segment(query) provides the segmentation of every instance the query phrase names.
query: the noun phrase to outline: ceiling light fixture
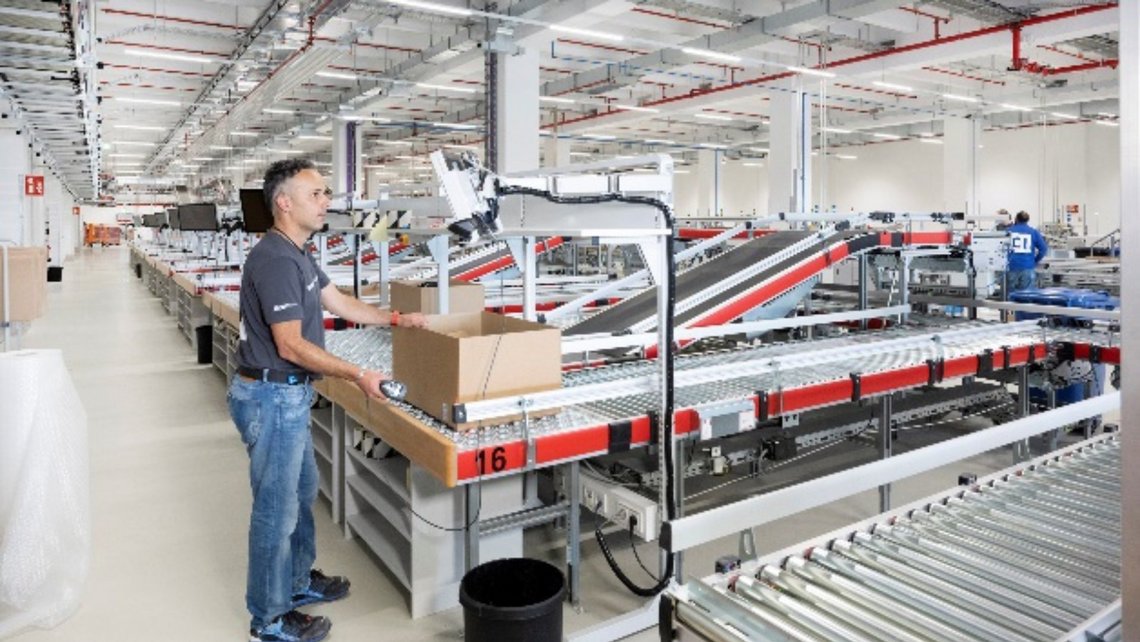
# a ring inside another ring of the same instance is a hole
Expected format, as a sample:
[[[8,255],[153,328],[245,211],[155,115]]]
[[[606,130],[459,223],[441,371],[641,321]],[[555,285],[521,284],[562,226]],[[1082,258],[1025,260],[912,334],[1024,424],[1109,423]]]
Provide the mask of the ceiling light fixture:
[[[471,16],[474,12],[466,8],[456,7],[429,2],[425,2],[417,0],[388,0],[390,4],[428,11],[460,16]]]
[[[857,160],[857,156],[848,154],[836,154],[836,158],[844,160]]]
[[[828,78],[835,78],[837,74],[830,72],[816,69],[794,66],[788,66],[787,70],[791,72],[806,75]]]
[[[207,64],[219,64],[221,61],[208,57],[182,54],[158,52],[140,49],[129,49],[123,49],[123,53],[130,56],[137,56],[160,59]]]
[[[715,51],[682,46],[681,51],[686,54],[699,57],[702,57],[730,62],[741,62],[742,58],[734,55]]]
[[[566,104],[574,104],[575,100],[567,98],[548,96],[540,96],[539,98],[540,102],[548,102]]]
[[[903,137],[897,135],[885,133],[872,132],[871,135],[875,137],[884,139],[889,140],[899,140]]]
[[[117,102],[132,104],[138,104],[181,107],[182,103],[176,101],[156,99],[141,98],[119,97],[117,96],[113,99]]]
[[[216,145],[210,145],[209,148],[215,150],[232,150],[237,149],[232,146]]]
[[[1061,112],[1050,112],[1050,116],[1051,115],[1057,118],[1067,119],[1072,120],[1077,120],[1081,117]]]
[[[980,99],[974,97],[948,93],[941,94],[943,98],[954,101],[972,103],[979,103]]]
[[[1027,112],[1032,111],[1032,108],[1007,103],[1003,103],[999,106],[1005,109],[1012,110]]]
[[[1115,122],[1104,120],[1094,120],[1093,122],[1098,125],[1112,127],[1117,127],[1120,125]]]
[[[386,123],[392,122],[391,119],[382,117],[365,115],[343,115],[338,117],[343,120],[350,121],[362,121]]]
[[[333,72],[321,71],[314,74],[319,77],[344,80],[355,80],[359,77],[355,74],[351,73]]]
[[[120,153],[111,153],[106,155],[107,158],[144,158],[147,156],[144,154]]]
[[[434,122],[430,124],[435,127],[465,130],[473,130],[477,128],[477,125],[470,124],[456,123]]]
[[[114,125],[113,127],[117,129],[135,130],[142,131],[167,131],[167,127],[143,125]]]
[[[291,115],[295,113],[295,111],[290,109],[272,108],[265,108],[261,110],[263,113],[272,114],[287,115]]]
[[[332,141],[334,137],[323,135],[314,135],[306,134],[304,135],[298,135],[296,139],[307,140]]]
[[[924,138],[919,138],[919,142],[923,143],[932,144],[942,145],[943,141],[938,139],[932,138]]]
[[[660,113],[660,109],[639,106],[635,105],[617,104],[611,104],[610,107],[620,110],[632,111],[650,113]]]
[[[617,42],[624,40],[624,36],[610,33],[559,25],[551,25],[551,30],[558,32],[612,41]]]
[[[580,137],[591,140],[608,141],[615,140],[616,136],[611,135],[591,134],[585,134]]]
[[[820,131],[831,133],[840,134],[849,134],[853,133],[852,130],[845,129],[841,128],[831,127],[821,127]]]
[[[154,147],[158,147],[157,143],[141,141],[117,141],[113,143],[116,146],[131,146]]]
[[[260,133],[248,131],[233,131],[228,133],[230,136],[245,137],[256,137],[261,135]]]
[[[872,85],[882,88],[904,92],[909,92],[913,91],[913,88],[909,86],[893,83],[881,81],[872,81]]]
[[[722,115],[701,112],[694,114],[695,117],[710,120],[723,121],[728,122],[734,119],[731,117]]]
[[[676,141],[668,139],[645,139],[645,143],[652,144],[673,145],[677,145]]]

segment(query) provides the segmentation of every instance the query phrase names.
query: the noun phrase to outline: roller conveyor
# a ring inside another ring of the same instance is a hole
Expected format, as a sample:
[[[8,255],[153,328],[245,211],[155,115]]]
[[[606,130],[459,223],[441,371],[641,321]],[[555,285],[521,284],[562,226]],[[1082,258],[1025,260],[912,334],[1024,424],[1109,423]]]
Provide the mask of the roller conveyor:
[[[678,628],[681,639],[729,640],[910,641],[1027,641],[1069,639],[1070,632],[1084,630],[1120,598],[1120,447],[1116,435],[1104,435],[1062,451],[990,476],[986,482],[911,504],[920,508],[837,531],[823,540],[794,546],[768,559],[746,563],[741,569],[688,582],[668,592],[669,607],[662,620],[663,636]]]
[[[675,433],[681,437],[700,430],[702,412],[725,402],[748,402],[757,421],[854,400],[888,391],[921,387],[930,383],[1016,367],[1044,358],[1050,345],[1066,342],[1078,346],[1098,345],[1105,361],[1119,356],[1108,349],[1112,338],[1079,328],[1041,328],[1033,322],[1006,324],[963,322],[932,339],[928,329],[898,328],[866,336],[781,344],[737,352],[677,358],[677,365]],[[398,408],[447,443],[455,463],[455,478],[443,480],[448,483],[466,483],[480,478],[476,457],[484,448],[501,448],[502,474],[610,453],[612,426],[628,424],[629,447],[647,446],[651,437],[650,411],[660,405],[654,389],[655,363],[638,362],[563,374],[563,389],[552,394],[562,395],[559,413],[531,420],[527,425],[517,422],[459,433],[406,403]],[[339,356],[366,367],[389,371],[391,362],[389,335],[383,328],[334,332],[325,337],[328,349]],[[585,392],[601,388],[608,392],[604,398],[582,401]]]

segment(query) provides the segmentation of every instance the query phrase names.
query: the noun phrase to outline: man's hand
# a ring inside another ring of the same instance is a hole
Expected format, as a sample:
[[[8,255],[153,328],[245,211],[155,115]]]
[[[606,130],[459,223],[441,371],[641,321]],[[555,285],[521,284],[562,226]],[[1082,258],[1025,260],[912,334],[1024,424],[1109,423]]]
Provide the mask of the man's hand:
[[[399,314],[397,324],[398,327],[411,328],[423,328],[427,327],[427,318],[421,313],[416,312],[414,313]]]
[[[373,400],[387,403],[387,398],[380,389],[380,384],[384,381],[389,379],[390,377],[383,373],[378,371],[365,370],[363,375],[356,380],[356,383],[366,396]]]

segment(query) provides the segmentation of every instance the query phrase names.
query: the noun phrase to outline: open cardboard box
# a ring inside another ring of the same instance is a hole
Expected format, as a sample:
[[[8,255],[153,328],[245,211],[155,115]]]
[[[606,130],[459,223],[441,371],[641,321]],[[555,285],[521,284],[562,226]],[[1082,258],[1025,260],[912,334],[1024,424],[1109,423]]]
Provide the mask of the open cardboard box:
[[[0,253],[0,323],[6,318],[10,321],[17,322],[33,321],[43,315],[46,301],[47,265],[47,249],[42,247],[9,247],[7,266],[10,291],[8,295],[10,308],[4,311],[4,295],[3,288],[5,265]]]
[[[560,330],[550,326],[487,312],[428,316],[428,328],[393,328],[393,376],[407,386],[407,401],[457,430],[465,430],[521,419],[521,413],[487,419],[481,422],[456,423],[452,412],[456,404],[561,388]],[[532,416],[552,414],[558,411],[553,409]]]
[[[432,282],[406,280],[391,282],[389,297],[391,309],[404,313],[419,312],[426,314],[439,314],[438,297],[438,287]],[[457,314],[471,312],[480,312],[484,310],[484,290],[482,284],[451,280],[448,289],[449,314]]]

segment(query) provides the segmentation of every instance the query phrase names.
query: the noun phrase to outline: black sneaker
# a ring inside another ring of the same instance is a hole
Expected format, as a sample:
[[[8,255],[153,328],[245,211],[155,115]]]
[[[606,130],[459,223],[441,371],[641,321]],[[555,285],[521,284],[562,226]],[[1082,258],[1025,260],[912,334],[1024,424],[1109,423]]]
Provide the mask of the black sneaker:
[[[320,616],[315,617],[293,610],[277,618],[259,629],[250,629],[250,642],[318,642],[326,638],[331,628],[331,622],[328,618]]]
[[[349,591],[350,583],[347,578],[340,576],[329,577],[317,569],[311,569],[310,574],[310,583],[308,589],[292,596],[292,603],[294,608],[320,602],[331,602],[345,597]]]

